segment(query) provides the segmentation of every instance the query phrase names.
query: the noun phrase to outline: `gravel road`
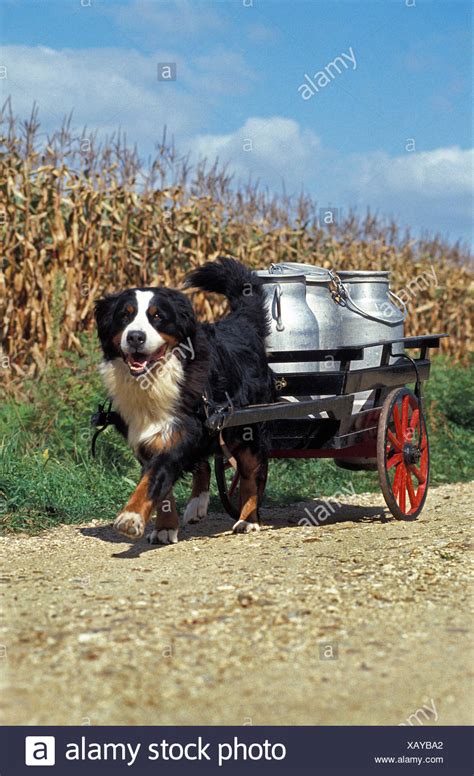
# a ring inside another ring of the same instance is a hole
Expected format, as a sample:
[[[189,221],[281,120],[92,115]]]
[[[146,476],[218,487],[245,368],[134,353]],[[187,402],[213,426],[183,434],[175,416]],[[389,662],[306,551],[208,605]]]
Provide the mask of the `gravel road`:
[[[331,520],[317,527],[298,526],[305,506],[314,511],[315,503],[262,511],[266,525],[259,534],[233,536],[230,523],[222,514],[212,514],[198,525],[185,528],[179,544],[163,547],[131,543],[97,521],[83,526],[65,525],[37,536],[15,535],[0,538],[4,600],[0,648],[3,689],[1,708],[3,724],[59,725],[298,724],[473,724],[472,659],[468,558],[474,498],[474,482],[432,489],[422,516],[414,523],[395,522],[384,510],[378,493],[352,497],[337,507]]]

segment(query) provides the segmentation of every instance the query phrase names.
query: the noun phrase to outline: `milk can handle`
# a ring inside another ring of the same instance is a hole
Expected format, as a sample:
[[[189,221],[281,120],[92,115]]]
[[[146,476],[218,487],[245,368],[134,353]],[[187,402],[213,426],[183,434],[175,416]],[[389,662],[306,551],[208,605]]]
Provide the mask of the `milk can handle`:
[[[354,302],[346,285],[340,279],[337,273],[333,270],[314,265],[313,269],[321,273],[327,274],[335,285],[335,295],[343,299],[347,299],[355,310],[360,314],[366,317],[381,323],[386,324],[387,320],[376,316],[362,309]],[[275,291],[274,299],[277,309],[277,330],[282,332],[284,328],[281,318],[281,304],[280,299],[282,291],[279,285]],[[406,305],[403,300],[392,291],[389,288],[387,294],[397,301],[402,308],[401,312],[403,321],[406,319],[408,311]],[[271,271],[282,272],[288,265],[283,264],[279,265],[271,263]]]
[[[281,300],[282,290],[280,284],[277,284],[275,289],[274,296],[274,305],[276,308],[276,328],[278,332],[283,331],[285,327],[282,322],[281,305]]]
[[[349,301],[352,307],[359,313],[365,317],[369,318],[383,324],[387,324],[387,318],[380,318],[364,310],[357,305],[352,298],[348,289],[346,285],[342,283],[342,287],[344,291],[345,298]],[[407,310],[406,305],[394,292],[389,289],[388,294],[398,301],[403,308],[402,313],[402,320],[404,321],[407,315]]]
[[[285,263],[278,264],[272,263],[270,266],[270,272],[281,273],[286,269],[288,269],[295,273],[297,272],[296,268],[292,267]],[[328,274],[330,271],[326,268],[321,267],[314,265],[310,265],[312,266],[312,270],[318,273],[324,274]]]
[[[401,305],[402,309],[403,317],[404,321],[407,316],[408,312],[407,309],[406,304],[399,296],[389,289],[388,290],[388,294],[390,295]]]

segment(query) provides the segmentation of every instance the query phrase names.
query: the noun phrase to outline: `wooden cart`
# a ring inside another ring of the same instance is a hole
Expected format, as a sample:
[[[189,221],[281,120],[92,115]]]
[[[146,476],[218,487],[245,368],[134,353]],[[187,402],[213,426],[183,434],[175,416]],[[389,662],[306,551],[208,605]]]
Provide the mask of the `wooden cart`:
[[[415,520],[422,510],[428,491],[430,466],[428,437],[423,410],[422,387],[430,372],[429,349],[438,348],[444,333],[371,343],[367,345],[328,350],[293,352],[273,352],[269,354],[269,364],[326,362],[329,358],[341,365],[337,371],[280,373],[274,369],[278,399],[273,403],[236,408],[230,405],[219,408],[207,417],[208,428],[223,432],[227,428],[264,422],[269,424],[272,440],[270,458],[332,458],[340,465],[354,470],[377,469],[382,492],[388,508],[396,519]],[[225,509],[233,518],[238,519],[240,510],[240,476],[223,453],[215,457],[215,469],[220,498]],[[379,366],[358,369],[353,366],[363,359],[365,348],[378,348],[381,354]],[[356,395],[367,391],[373,392],[371,406],[359,412],[353,412]],[[260,487],[259,499],[263,500],[267,471]],[[407,351],[419,351],[415,358],[407,354]],[[414,391],[407,388],[407,384],[414,384]],[[401,342],[404,353],[400,355]]]

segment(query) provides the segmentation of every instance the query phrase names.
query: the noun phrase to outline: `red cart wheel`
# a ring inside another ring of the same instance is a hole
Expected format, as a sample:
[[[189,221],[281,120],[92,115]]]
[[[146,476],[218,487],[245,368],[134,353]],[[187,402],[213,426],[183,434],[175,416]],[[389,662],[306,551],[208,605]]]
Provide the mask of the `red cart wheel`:
[[[425,422],[420,410],[418,398],[413,392],[405,388],[392,390],[385,399],[379,419],[377,441],[377,464],[381,489],[388,508],[395,518],[407,520],[416,519],[422,510],[428,492],[429,476],[429,445]]]
[[[234,520],[239,520],[241,508],[240,483],[240,474],[223,455],[215,455],[215,474],[220,498],[222,504],[227,512]],[[262,464],[262,476],[259,484],[258,493],[258,505],[261,505],[266,485],[268,470],[268,464],[266,462]]]

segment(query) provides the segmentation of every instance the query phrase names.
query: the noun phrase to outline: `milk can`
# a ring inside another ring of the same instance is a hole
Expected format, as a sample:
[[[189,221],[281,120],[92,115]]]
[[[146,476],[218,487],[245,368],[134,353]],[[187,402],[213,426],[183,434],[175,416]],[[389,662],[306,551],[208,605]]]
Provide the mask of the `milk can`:
[[[304,274],[300,271],[290,269],[284,272],[270,268],[270,270],[257,271],[267,299],[271,322],[271,331],[266,341],[267,351],[287,351],[292,352],[296,350],[305,351],[319,348],[320,325],[307,303],[306,296],[306,279]],[[276,364],[272,365],[275,370],[282,373],[291,373],[309,371],[318,371],[319,367],[317,363],[309,364],[303,363]]]
[[[303,263],[290,262],[288,263],[273,264],[270,269],[271,274],[278,274],[297,271],[305,275],[306,287],[306,303],[313,314],[319,326],[319,349],[329,349],[339,347],[342,343],[342,330],[340,313],[336,299],[331,290],[333,283],[331,275],[326,269]]]
[[[337,272],[306,263],[288,262],[270,265],[270,269],[258,272],[265,289],[269,303],[272,321],[272,330],[267,342],[268,350],[291,351],[309,349],[328,349],[346,346],[359,346],[373,342],[391,340],[403,337],[403,323],[406,313],[393,303],[394,298],[404,307],[402,303],[389,288],[389,271],[343,271]],[[339,369],[340,364],[329,359],[318,363],[279,364],[274,367],[278,372],[319,372]],[[351,362],[351,369],[360,369],[378,365],[380,361],[382,346],[365,349],[364,360]],[[371,407],[374,392],[364,392],[356,395],[354,405],[354,412]],[[393,364],[403,352],[403,345],[393,345]]]
[[[389,271],[360,271],[356,270],[335,272],[331,270],[304,263],[290,262],[271,265],[268,276],[282,278],[295,273],[305,276],[306,302],[319,326],[318,341],[320,350],[348,346],[359,346],[373,342],[403,338],[403,323],[407,309],[400,310],[393,302],[393,298],[404,308],[403,302],[389,289]],[[367,349],[363,362],[353,362],[352,368],[373,366],[379,364],[382,347]],[[292,328],[295,337],[301,338],[300,326],[304,322],[295,320],[295,324]],[[287,298],[286,317],[291,320],[293,314],[291,300]],[[283,346],[277,349],[291,349],[291,340],[287,338]],[[394,345],[393,349],[394,353],[403,353],[403,347]],[[302,300],[300,289],[299,305]],[[283,338],[278,341],[283,344]]]
[[[392,340],[404,336],[404,320],[406,316],[406,310],[402,302],[389,288],[389,271],[339,271],[337,274],[343,285],[343,297],[340,310],[342,329],[342,340],[345,345],[361,345],[382,340]],[[361,366],[377,366],[380,362],[382,347],[367,349]],[[403,345],[393,345],[394,355],[403,353]],[[403,306],[403,311],[394,304],[393,299]]]

